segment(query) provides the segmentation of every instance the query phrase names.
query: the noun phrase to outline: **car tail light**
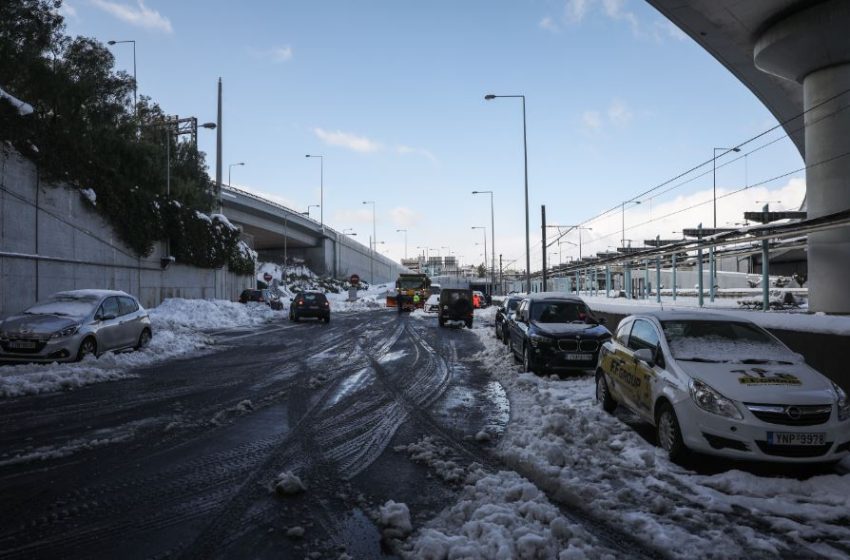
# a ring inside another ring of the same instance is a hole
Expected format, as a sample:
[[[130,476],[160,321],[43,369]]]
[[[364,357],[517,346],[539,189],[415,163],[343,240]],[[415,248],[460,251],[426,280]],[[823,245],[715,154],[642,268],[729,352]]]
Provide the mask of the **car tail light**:
[[[324,302],[324,306],[328,307],[329,306],[329,302],[325,301],[327,302]]]
[[[301,306],[299,305],[303,305],[303,300],[299,300],[301,301],[298,301],[298,305]]]

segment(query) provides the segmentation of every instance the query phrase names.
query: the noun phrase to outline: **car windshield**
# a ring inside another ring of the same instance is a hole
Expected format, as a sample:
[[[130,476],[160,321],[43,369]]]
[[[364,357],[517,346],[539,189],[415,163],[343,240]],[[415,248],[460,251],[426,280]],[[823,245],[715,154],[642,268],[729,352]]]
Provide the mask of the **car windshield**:
[[[691,320],[687,321],[662,321],[662,328],[674,359],[686,361],[748,363],[752,364],[765,363],[793,363],[799,361],[798,356],[754,324],[730,321]]]
[[[306,303],[312,303],[321,302],[325,300],[325,296],[321,294],[311,293],[301,295],[303,299]]]
[[[521,300],[519,299],[509,299],[506,306],[508,311],[515,311],[517,307],[518,307]]]
[[[101,297],[90,295],[81,296],[65,295],[59,295],[51,297],[44,301],[40,302],[23,312],[30,315],[48,315],[65,316],[75,318],[82,318],[93,312]]]
[[[547,323],[596,322],[595,318],[592,316],[587,308],[583,303],[562,301],[556,301],[554,302],[539,302],[532,304],[530,312],[530,320],[542,323]]]
[[[423,279],[414,278],[410,279],[406,278],[401,278],[403,279],[399,279],[398,284],[399,288],[404,290],[408,290],[423,289]]]

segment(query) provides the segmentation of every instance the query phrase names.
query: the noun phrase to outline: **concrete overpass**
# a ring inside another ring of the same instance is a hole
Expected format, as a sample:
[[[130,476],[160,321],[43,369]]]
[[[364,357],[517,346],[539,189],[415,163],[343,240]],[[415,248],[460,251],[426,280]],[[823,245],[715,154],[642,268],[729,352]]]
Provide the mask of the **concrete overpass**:
[[[368,247],[341,233],[308,217],[301,213],[243,190],[223,185],[221,195],[222,213],[233,223],[241,228],[263,260],[281,263],[295,258],[303,260],[314,273],[342,278],[346,278],[355,273],[365,280],[376,283],[394,281],[400,272],[406,270],[398,263],[376,252],[372,254]]]
[[[755,94],[782,124],[805,160],[807,167],[807,210],[810,219],[850,208],[850,143],[850,43],[850,0],[646,0],[710,53]],[[815,311],[850,314],[850,291],[843,286],[850,259],[850,228],[810,234],[808,248],[810,308]]]

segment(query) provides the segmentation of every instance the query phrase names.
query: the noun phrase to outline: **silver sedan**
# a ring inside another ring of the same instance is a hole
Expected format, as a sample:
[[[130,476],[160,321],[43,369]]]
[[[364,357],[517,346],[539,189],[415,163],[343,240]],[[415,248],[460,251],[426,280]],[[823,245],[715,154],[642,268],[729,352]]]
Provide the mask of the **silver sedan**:
[[[21,361],[25,362],[42,361],[78,361],[88,355],[100,356],[103,352],[143,348],[150,342],[152,335],[151,323],[147,313],[136,298],[122,291],[102,290],[76,290],[56,293],[26,310],[22,314],[10,317],[0,323],[0,361]]]

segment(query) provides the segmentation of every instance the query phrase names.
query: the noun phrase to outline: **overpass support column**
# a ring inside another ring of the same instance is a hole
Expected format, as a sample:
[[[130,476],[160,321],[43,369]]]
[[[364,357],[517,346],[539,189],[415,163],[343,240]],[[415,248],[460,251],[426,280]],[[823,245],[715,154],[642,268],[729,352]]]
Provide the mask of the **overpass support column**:
[[[840,0],[829,0],[794,13],[775,23],[762,34],[754,49],[755,64],[760,70],[803,84],[805,117],[805,157],[807,168],[807,191],[806,198],[808,217],[813,218],[850,208],[850,155],[846,155],[850,133],[850,44],[847,31],[850,27],[850,3]],[[850,258],[850,227],[808,235],[809,309],[837,313],[850,313],[850,292],[841,280],[845,275]]]

